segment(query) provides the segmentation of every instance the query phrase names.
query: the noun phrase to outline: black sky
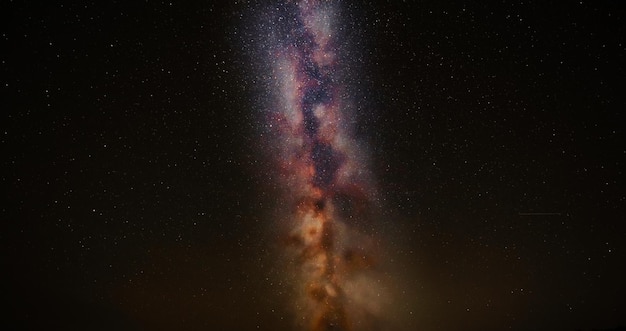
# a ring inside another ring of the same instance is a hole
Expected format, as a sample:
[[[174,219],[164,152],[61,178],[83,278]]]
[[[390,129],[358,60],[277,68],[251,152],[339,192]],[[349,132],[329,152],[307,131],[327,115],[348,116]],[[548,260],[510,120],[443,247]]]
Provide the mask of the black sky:
[[[291,327],[289,290],[281,283],[281,269],[272,263],[275,246],[269,216],[280,201],[257,135],[264,124],[258,113],[267,98],[255,69],[254,43],[247,38],[259,22],[257,10],[268,6],[245,2],[117,2],[43,3],[10,1],[2,4],[2,87],[5,100],[2,115],[2,184],[6,193],[2,209],[2,289],[6,307],[4,322],[19,329],[258,329],[283,329]],[[576,330],[609,329],[625,325],[626,198],[623,169],[626,162],[626,138],[624,132],[626,40],[625,9],[618,1],[548,1],[443,3],[439,1],[399,2],[360,2],[347,7],[343,16],[350,70],[361,73],[351,88],[357,108],[355,139],[367,142],[384,208],[376,224],[396,267],[388,271],[402,273],[397,312],[406,328],[426,330]]]

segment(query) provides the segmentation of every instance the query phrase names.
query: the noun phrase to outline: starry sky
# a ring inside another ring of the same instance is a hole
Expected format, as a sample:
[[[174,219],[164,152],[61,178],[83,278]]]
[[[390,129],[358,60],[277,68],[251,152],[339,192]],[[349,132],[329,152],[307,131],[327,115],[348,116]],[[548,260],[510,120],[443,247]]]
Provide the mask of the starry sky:
[[[2,3],[1,73],[4,99],[1,126],[3,204],[1,208],[2,281],[3,323],[16,329],[159,330],[294,330],[291,293],[282,264],[276,263],[279,238],[273,230],[273,218],[281,207],[280,183],[273,179],[271,159],[262,138],[269,122],[261,114],[271,94],[262,74],[265,59],[258,54],[268,22],[263,15],[276,1],[173,1],[41,2],[10,1]],[[365,144],[381,210],[358,225],[380,240],[387,262],[385,272],[395,276],[393,322],[383,330],[612,330],[626,325],[626,243],[625,138],[626,8],[617,1],[502,1],[448,2],[430,1],[344,1],[337,26],[341,28],[343,69],[351,79],[347,90],[354,101],[353,138]]]

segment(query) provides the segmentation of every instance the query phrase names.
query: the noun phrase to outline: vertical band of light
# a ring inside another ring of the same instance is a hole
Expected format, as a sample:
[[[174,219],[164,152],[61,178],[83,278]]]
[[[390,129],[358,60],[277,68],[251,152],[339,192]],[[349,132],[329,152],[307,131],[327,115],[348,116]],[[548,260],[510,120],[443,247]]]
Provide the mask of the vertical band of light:
[[[333,27],[338,16],[337,5],[329,1],[301,1],[283,3],[273,8],[272,21],[267,25],[273,37],[264,42],[271,43],[267,55],[272,67],[272,78],[278,91],[273,92],[276,97],[271,104],[271,115],[267,119],[277,133],[278,153],[274,157],[283,178],[285,201],[293,201],[293,208],[289,211],[286,250],[292,265],[297,269],[300,297],[294,302],[303,328],[307,330],[375,330],[382,307],[380,281],[372,276],[375,266],[373,255],[374,244],[371,238],[360,233],[356,226],[370,203],[372,189],[367,178],[361,147],[350,136],[352,122],[345,107],[348,103],[341,77],[340,57],[337,53],[341,48]]]

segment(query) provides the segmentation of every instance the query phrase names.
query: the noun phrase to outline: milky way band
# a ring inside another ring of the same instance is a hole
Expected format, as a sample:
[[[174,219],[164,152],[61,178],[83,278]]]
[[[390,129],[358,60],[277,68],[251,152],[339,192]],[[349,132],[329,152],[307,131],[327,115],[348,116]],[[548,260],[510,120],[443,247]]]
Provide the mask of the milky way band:
[[[357,230],[372,202],[372,192],[363,149],[351,136],[350,100],[346,93],[338,51],[343,48],[334,28],[339,15],[339,9],[336,4],[326,1],[302,1],[278,4],[271,9],[270,22],[264,25],[269,32],[267,56],[272,68],[271,78],[276,89],[267,120],[276,133],[277,154],[273,156],[281,174],[285,200],[294,204],[286,217],[288,232],[284,241],[290,267],[294,267],[299,286],[296,290],[299,295],[293,302],[299,326],[306,330],[378,330],[383,303],[381,279],[376,277],[375,241]]]

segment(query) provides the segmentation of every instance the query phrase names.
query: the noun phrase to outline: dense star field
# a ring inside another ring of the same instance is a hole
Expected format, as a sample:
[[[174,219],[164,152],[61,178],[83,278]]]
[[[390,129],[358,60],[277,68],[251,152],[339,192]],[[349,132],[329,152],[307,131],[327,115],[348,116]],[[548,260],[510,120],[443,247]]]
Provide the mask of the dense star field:
[[[349,52],[349,47],[341,47],[342,27],[335,23],[342,15],[341,7],[330,2],[306,1],[296,3],[279,4],[265,9],[260,16],[257,33],[260,37],[243,40],[258,40],[257,51],[252,53],[268,60],[269,68],[258,67],[268,90],[258,92],[271,95],[259,119],[270,129],[259,131],[259,137],[266,133],[271,137],[263,145],[271,148],[263,154],[276,166],[267,174],[283,191],[272,205],[282,210],[269,219],[280,230],[274,234],[284,243],[284,254],[277,254],[282,262],[275,265],[281,272],[280,279],[290,280],[293,298],[291,304],[298,330],[375,330],[389,327],[392,322],[387,318],[393,307],[389,298],[391,281],[387,273],[382,273],[380,259],[376,257],[380,247],[371,212],[379,198],[371,183],[365,147],[352,139],[354,111],[347,93],[348,75],[340,70],[344,61],[337,53],[341,51]],[[361,230],[370,227],[367,234]],[[269,26],[262,22],[273,22]]]
[[[34,3],[9,1],[2,4],[1,75],[4,104],[1,123],[3,205],[1,215],[3,325],[8,329],[169,330],[615,330],[626,325],[626,260],[625,119],[626,9],[617,1],[448,3],[439,1],[321,1],[125,2]]]

